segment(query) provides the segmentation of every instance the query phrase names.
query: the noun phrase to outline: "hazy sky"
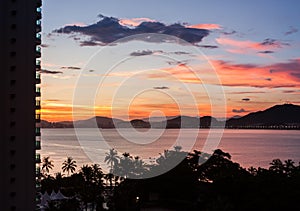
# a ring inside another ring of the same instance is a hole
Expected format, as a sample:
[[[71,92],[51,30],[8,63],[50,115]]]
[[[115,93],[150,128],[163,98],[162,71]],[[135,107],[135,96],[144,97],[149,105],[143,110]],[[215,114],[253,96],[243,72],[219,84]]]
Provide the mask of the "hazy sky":
[[[72,106],[77,118],[86,118],[93,115],[111,116],[130,119],[149,116],[170,115],[213,115],[218,117],[244,115],[250,112],[264,109],[273,105],[287,102],[299,104],[300,86],[300,2],[296,0],[284,1],[215,1],[211,0],[203,1],[154,0],[150,1],[106,1],[96,0],[82,1],[52,0],[43,2],[43,36],[42,79],[43,119],[54,121],[72,119]],[[150,31],[151,35],[144,35]]]

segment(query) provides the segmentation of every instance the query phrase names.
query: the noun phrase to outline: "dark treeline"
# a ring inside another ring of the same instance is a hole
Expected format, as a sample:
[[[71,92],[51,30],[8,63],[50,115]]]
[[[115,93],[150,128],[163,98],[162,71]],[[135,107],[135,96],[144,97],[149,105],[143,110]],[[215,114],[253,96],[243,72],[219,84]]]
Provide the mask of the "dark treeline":
[[[49,201],[47,210],[106,210],[159,210],[278,210],[300,210],[298,199],[300,195],[300,164],[296,165],[292,160],[282,161],[278,159],[272,161],[268,169],[251,167],[246,169],[231,160],[231,155],[217,148],[211,156],[196,150],[190,153],[183,152],[180,147],[175,147],[174,150],[165,150],[158,159],[153,159],[150,164],[144,162],[137,156],[133,157],[127,152],[119,156],[116,150],[112,149],[106,154],[105,160],[110,167],[110,173],[104,174],[98,164],[82,166],[75,174],[76,162],[70,157],[63,163],[62,170],[68,174],[57,173],[54,177],[49,175],[49,171],[53,166],[48,157],[43,159],[43,166],[42,193],[60,190],[68,199],[57,201]],[[170,171],[158,176],[150,177],[166,169]]]

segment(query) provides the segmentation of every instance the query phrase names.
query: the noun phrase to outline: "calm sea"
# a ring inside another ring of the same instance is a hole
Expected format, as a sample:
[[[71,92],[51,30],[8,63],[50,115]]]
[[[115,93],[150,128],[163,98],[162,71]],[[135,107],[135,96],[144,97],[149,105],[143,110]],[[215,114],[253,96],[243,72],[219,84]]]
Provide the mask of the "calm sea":
[[[177,129],[161,130],[157,129],[153,132],[147,134],[147,130],[141,130],[136,133],[123,129],[119,130],[113,129],[102,129],[96,132],[92,129],[81,129],[77,135],[73,129],[42,129],[42,149],[40,152],[42,157],[49,156],[52,161],[53,159],[54,169],[49,173],[53,173],[61,171],[61,165],[68,155],[73,157],[79,167],[84,164],[99,163],[104,169],[108,166],[103,163],[104,157],[109,148],[115,148],[120,154],[127,152],[135,156],[137,155],[146,160],[157,157],[166,149],[173,149],[174,146],[179,145],[183,147],[183,150],[191,150],[196,149],[201,151],[204,146],[209,146],[219,148],[226,152],[229,152],[232,156],[232,160],[239,163],[244,167],[267,167],[272,160],[276,158],[283,160],[290,159],[294,160],[297,164],[300,160],[300,130],[236,130],[226,129],[222,135],[220,141],[207,139],[209,129]]]

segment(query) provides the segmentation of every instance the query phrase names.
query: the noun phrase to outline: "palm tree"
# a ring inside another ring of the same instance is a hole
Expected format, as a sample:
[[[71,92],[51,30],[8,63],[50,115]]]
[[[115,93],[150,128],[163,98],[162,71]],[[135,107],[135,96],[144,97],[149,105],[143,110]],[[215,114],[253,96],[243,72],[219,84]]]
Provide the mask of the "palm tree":
[[[286,175],[286,176],[290,177],[296,168],[295,164],[294,166],[295,162],[290,159],[287,160],[285,160],[284,163],[284,171]]]
[[[122,175],[125,179],[128,178],[131,174],[133,169],[133,165],[132,156],[131,157],[130,153],[124,152],[122,155],[124,156],[120,159],[120,163],[118,167],[119,167],[120,172],[119,173],[121,177]]]
[[[111,148],[107,154],[106,152],[106,156],[104,161],[108,164],[109,164],[111,169],[110,168],[110,173],[114,172],[113,171],[113,169],[116,162],[117,164],[119,156],[118,157],[117,152],[113,147],[112,150]]]
[[[94,207],[97,204],[101,202],[102,204],[103,200],[103,182],[102,184],[103,173],[99,165],[98,164],[94,164],[90,166],[88,165],[83,165],[80,170],[79,173],[83,179],[83,183],[79,192],[80,197],[84,204],[87,211],[87,206],[90,202],[92,206],[91,210],[95,210]]]
[[[66,159],[62,164],[63,166],[61,168],[63,171],[64,173],[65,171],[68,172],[68,177],[71,171],[72,174],[76,169],[77,165],[76,166],[76,161],[72,159],[74,158],[70,157],[67,157],[67,161]]]
[[[143,160],[142,159],[141,160],[139,156],[135,156],[133,161],[133,165],[135,177],[137,177],[141,178],[143,175],[144,174],[147,172],[146,166]]]
[[[42,170],[43,170],[47,173],[49,173],[50,169],[51,169],[55,166],[51,163],[54,161],[50,160],[50,159],[49,155],[48,157],[44,157],[43,159],[42,166]]]
[[[71,173],[75,172],[77,165],[76,166],[76,161],[72,159],[74,158],[71,157],[67,157],[67,161],[66,159],[62,164],[63,165],[62,168],[63,172],[67,171],[69,177],[69,173],[71,172]]]
[[[284,165],[280,159],[274,159],[270,164],[269,170],[273,171],[274,172],[279,174],[283,174],[284,170]]]
[[[96,185],[101,186],[103,185],[103,181],[102,180],[103,176],[104,176],[101,168],[99,164],[94,164],[91,166],[93,171],[92,172],[93,177],[93,181]]]

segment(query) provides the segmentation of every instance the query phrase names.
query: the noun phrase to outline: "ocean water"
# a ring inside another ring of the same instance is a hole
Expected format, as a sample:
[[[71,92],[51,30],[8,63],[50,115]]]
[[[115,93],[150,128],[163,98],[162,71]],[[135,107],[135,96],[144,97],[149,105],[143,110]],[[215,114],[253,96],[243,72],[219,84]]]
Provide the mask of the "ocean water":
[[[191,151],[195,149],[208,152],[213,149],[218,148],[231,154],[233,161],[240,163],[243,167],[247,168],[251,166],[258,167],[268,167],[270,162],[277,157],[282,160],[293,159],[297,165],[300,160],[300,130],[252,130],[228,129],[224,130],[194,129],[171,129],[165,130],[157,129],[149,131],[146,129],[135,130],[121,129],[88,129],[84,128],[75,130],[71,128],[67,129],[42,129],[42,142],[41,157],[49,156],[53,160],[54,168],[50,173],[60,172],[63,161],[69,156],[73,157],[77,161],[78,168],[85,164],[98,163],[105,170],[109,168],[104,162],[105,153],[111,148],[116,149],[120,154],[127,152],[134,156],[138,156],[147,161],[157,158],[166,149],[173,149],[174,146],[182,146],[182,150]]]

